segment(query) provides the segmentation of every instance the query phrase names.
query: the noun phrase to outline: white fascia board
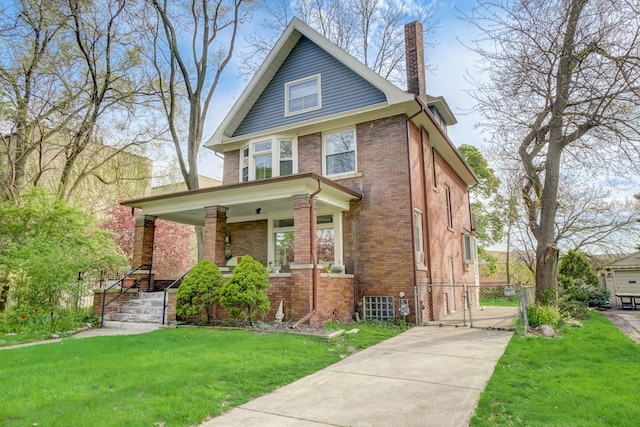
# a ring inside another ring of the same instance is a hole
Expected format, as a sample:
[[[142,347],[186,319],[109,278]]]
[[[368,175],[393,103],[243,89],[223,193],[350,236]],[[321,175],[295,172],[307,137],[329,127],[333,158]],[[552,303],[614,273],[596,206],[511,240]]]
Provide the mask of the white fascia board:
[[[458,122],[443,96],[433,96],[427,95],[427,105],[434,105],[438,111],[440,115],[444,119],[446,126],[454,125]]]
[[[223,138],[221,142],[208,148],[220,153],[238,149],[245,145],[250,140],[273,135],[292,135],[301,136],[324,131],[328,129],[351,126],[360,123],[379,119],[401,114],[411,115],[411,110],[415,108],[415,102],[413,99],[409,102],[389,106],[385,103],[376,104],[345,112],[338,113],[288,125],[264,130],[230,138]]]
[[[261,185],[259,181],[237,186],[231,188],[218,190],[214,187],[209,191],[188,192],[176,194],[175,197],[166,196],[159,198],[144,199],[125,203],[126,206],[132,206],[143,210],[144,214],[164,216],[177,213],[202,209],[208,206],[223,206],[230,207],[236,205],[272,200],[288,199],[295,194],[312,194],[318,190],[318,181],[312,177],[304,179],[295,179]],[[320,188],[323,202],[345,210],[349,210],[349,202],[355,197],[329,185],[320,183]]]
[[[416,126],[421,126],[426,129],[429,135],[429,139],[431,146],[437,149],[439,153],[465,183],[470,188],[478,184],[478,180],[471,169],[448,136],[444,134],[441,128],[433,119],[430,112],[427,110],[415,116],[412,120]]]

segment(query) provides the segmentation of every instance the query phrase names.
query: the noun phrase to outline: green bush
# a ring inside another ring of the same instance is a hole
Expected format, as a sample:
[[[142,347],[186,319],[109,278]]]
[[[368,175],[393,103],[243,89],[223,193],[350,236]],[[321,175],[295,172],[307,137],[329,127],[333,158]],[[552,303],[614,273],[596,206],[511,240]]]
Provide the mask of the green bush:
[[[545,324],[555,329],[560,325],[562,318],[558,306],[535,303],[527,307],[527,314],[528,322],[530,327],[538,327],[543,324]]]
[[[244,256],[239,264],[234,269],[230,278],[224,284],[221,288],[220,295],[220,302],[225,311],[233,318],[247,321],[251,324],[258,317],[263,317],[270,312],[270,302],[266,293],[270,285],[269,278],[269,272],[261,263],[255,260],[250,256]]]
[[[587,300],[586,300],[589,307],[608,307],[610,304],[610,292],[607,290],[600,287],[591,287],[589,290]]]
[[[570,294],[563,293],[559,297],[557,302],[557,306],[562,316],[562,317],[580,319],[584,320],[588,318],[589,309],[584,301],[573,299]]]
[[[0,312],[9,308],[6,301],[11,301],[21,321],[28,320],[33,326],[55,332],[73,323],[74,319],[66,319],[69,315],[74,316],[83,297],[91,294],[91,285],[94,278],[99,276],[100,272],[121,269],[126,265],[126,259],[120,250],[110,238],[110,234],[96,226],[94,219],[61,199],[48,195],[42,188],[31,188],[15,198],[0,203],[0,271],[2,278],[3,295],[0,304]]]
[[[68,309],[59,307],[47,312],[35,309],[26,309],[22,307],[13,306],[0,313],[0,332],[5,333],[38,333],[59,334],[73,331],[90,323],[94,327],[100,327],[100,317],[92,314],[91,309]]]
[[[218,267],[208,260],[202,260],[191,269],[186,277],[180,285],[177,292],[176,309],[176,314],[181,317],[190,318],[200,316],[204,311],[206,314],[206,322],[209,323],[212,317],[214,305],[219,302],[220,295],[219,291],[224,280]]]

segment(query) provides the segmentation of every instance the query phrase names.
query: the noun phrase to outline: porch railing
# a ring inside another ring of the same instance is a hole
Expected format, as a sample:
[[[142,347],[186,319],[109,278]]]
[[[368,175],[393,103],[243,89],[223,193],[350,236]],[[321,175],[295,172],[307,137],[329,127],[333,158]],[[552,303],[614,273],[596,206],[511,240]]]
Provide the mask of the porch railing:
[[[125,287],[125,280],[129,278],[134,274],[139,271],[148,270],[148,275],[147,279],[150,287],[151,285],[151,270],[152,266],[149,264],[143,264],[130,271],[112,285],[103,290],[102,300],[101,315],[101,328],[104,324],[105,308],[110,304],[120,297],[129,289],[136,287],[144,278],[139,278],[133,281],[130,285]],[[118,295],[107,303],[106,300],[106,295],[108,291],[118,286],[119,284],[120,288]]]
[[[167,324],[166,319],[166,310],[168,306],[168,300],[167,302],[168,293],[168,289],[173,288],[176,284],[180,285],[183,280],[189,273],[191,269],[185,273],[180,277],[174,281],[168,286],[164,289],[163,303],[162,324],[163,325]]]

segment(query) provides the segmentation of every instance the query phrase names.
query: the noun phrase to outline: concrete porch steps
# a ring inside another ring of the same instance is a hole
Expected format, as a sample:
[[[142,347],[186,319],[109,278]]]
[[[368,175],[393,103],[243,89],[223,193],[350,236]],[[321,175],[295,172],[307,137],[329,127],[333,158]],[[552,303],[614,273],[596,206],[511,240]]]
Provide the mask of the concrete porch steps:
[[[164,292],[141,293],[138,299],[132,300],[121,306],[116,311],[112,312],[105,322],[109,321],[132,324],[149,324],[162,325],[163,305]],[[106,326],[109,327],[118,327],[116,326]]]
[[[156,323],[141,323],[129,322],[113,321],[109,321],[105,320],[103,324],[103,328],[117,329],[140,330],[149,331],[159,329],[163,326]]]

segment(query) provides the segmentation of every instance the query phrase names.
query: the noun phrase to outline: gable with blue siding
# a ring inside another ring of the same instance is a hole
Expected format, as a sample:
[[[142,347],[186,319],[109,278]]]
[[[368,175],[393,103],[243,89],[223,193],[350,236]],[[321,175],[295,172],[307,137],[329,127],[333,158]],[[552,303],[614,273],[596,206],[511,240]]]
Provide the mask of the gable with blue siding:
[[[232,136],[243,135],[337,113],[386,102],[385,94],[307,38],[302,36]],[[285,117],[285,83],[310,76],[321,73],[321,84],[322,108],[293,116]]]

